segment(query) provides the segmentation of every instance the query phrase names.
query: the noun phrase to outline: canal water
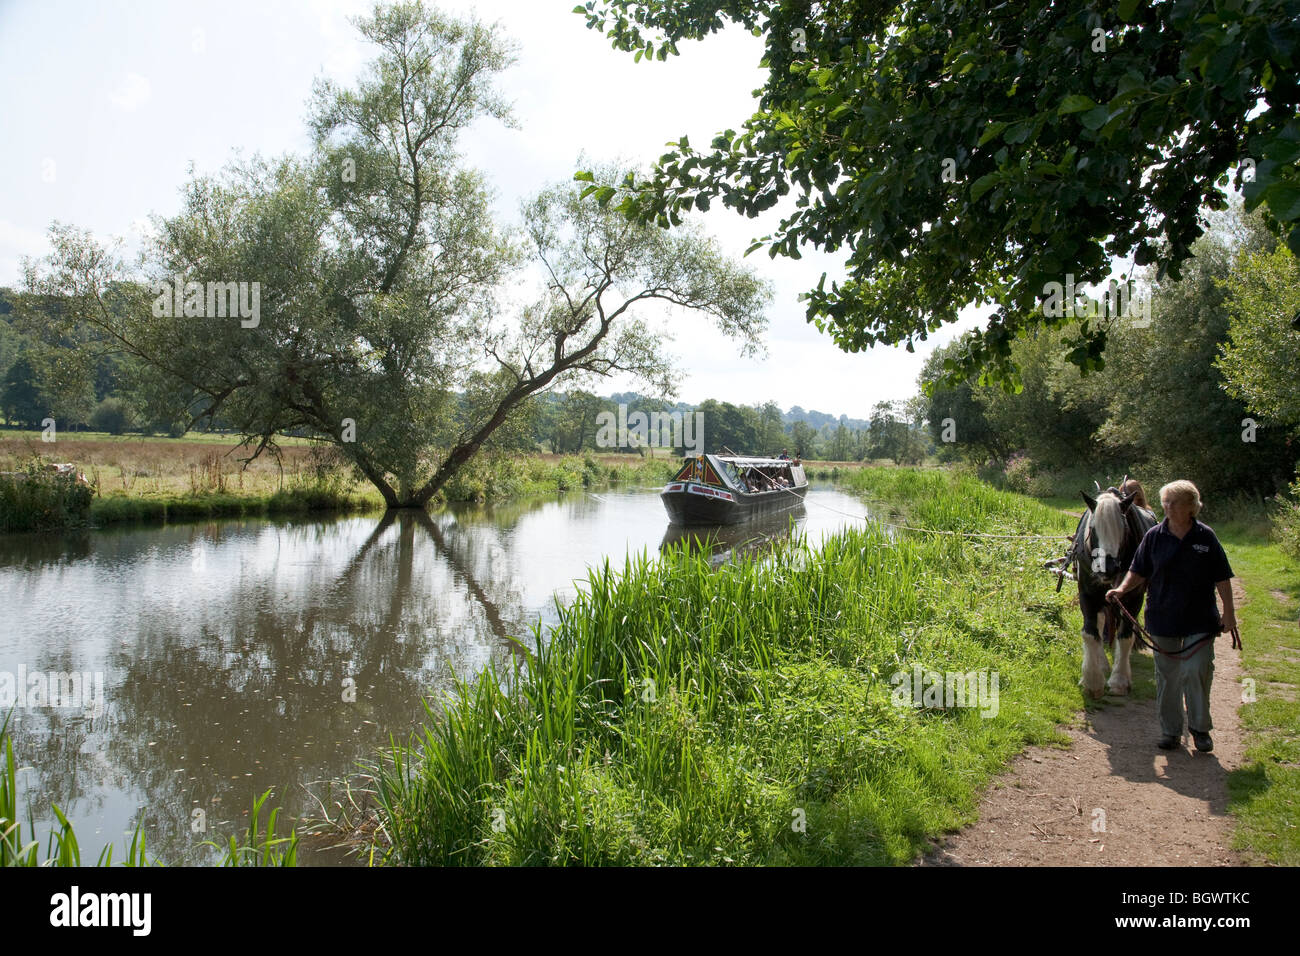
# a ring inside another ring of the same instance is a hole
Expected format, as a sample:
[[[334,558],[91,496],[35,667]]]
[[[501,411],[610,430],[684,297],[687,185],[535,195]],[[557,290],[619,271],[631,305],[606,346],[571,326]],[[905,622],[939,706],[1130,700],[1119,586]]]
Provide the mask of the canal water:
[[[13,697],[11,722],[25,835],[29,807],[44,848],[56,804],[74,825],[85,860],[113,841],[117,860],[137,823],[143,823],[150,854],[170,863],[204,863],[214,858],[201,844],[244,831],[254,798],[271,788],[282,819],[319,814],[318,798],[331,803],[327,784],[354,774],[394,737],[403,741],[424,719],[423,697],[439,698],[457,678],[472,679],[493,661],[502,669],[519,650],[509,637],[531,644],[532,626],[556,621],[556,603],[572,598],[589,568],[608,559],[617,570],[629,553],[655,552],[685,535],[668,522],[656,488],[570,494],[489,506],[455,506],[433,514],[282,520],[257,519],[109,529],[64,536],[0,535],[0,704]],[[764,521],[718,530],[704,543],[692,532],[687,545],[708,548],[715,563],[795,533],[813,544],[866,515],[864,502],[825,484],[811,487],[805,505]],[[341,855],[310,839],[299,854],[302,863],[340,863]]]

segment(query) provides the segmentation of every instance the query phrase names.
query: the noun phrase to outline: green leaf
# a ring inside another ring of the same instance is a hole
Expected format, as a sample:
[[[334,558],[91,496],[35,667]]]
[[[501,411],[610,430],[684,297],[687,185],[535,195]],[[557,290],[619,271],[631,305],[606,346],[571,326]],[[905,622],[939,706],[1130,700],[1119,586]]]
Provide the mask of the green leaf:
[[[1090,130],[1098,130],[1106,123],[1110,116],[1110,112],[1108,106],[1099,106],[1084,113],[1080,120],[1083,126]]]
[[[1032,123],[1027,120],[1012,124],[1004,133],[1002,138],[1006,143],[1014,145],[1024,142],[1028,136],[1032,128]]]
[[[1129,69],[1121,77],[1117,85],[1117,94],[1124,94],[1145,89],[1145,80],[1141,73],[1134,69]]]
[[[594,182],[594,174],[590,171],[584,171],[577,171],[574,176],[574,181],[590,182]]]
[[[1088,96],[1080,94],[1070,94],[1064,98],[1058,110],[1058,115],[1063,115],[1095,109],[1099,105]]]
[[[978,141],[976,146],[982,146],[1002,133],[1009,124],[1003,121],[991,121],[988,125]]]
[[[1138,0],[1121,0],[1118,6],[1117,14],[1124,23],[1132,23],[1138,6]]]
[[[1234,72],[1240,55],[1239,47],[1234,43],[1225,43],[1215,54],[1211,59],[1207,75],[1208,80],[1215,86],[1222,86]]]
[[[1287,182],[1277,182],[1268,187],[1265,193],[1265,200],[1269,207],[1270,212],[1279,220],[1283,222],[1289,222],[1300,219],[1300,185]]]
[[[999,172],[991,172],[981,177],[972,184],[970,197],[972,202],[977,201],[995,185],[999,182],[1001,175]]]

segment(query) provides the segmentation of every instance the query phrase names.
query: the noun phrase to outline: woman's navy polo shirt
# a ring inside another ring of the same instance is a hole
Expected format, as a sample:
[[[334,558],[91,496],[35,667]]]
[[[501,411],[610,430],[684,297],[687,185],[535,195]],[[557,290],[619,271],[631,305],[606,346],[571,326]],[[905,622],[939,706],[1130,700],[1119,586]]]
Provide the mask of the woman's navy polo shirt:
[[[1130,566],[1132,572],[1146,579],[1148,583],[1146,626],[1153,635],[1173,637],[1209,632],[1217,633],[1222,626],[1215,600],[1215,585],[1233,576],[1226,554],[1211,528],[1194,518],[1192,527],[1181,540],[1169,530],[1167,518],[1147,532],[1140,543]]]

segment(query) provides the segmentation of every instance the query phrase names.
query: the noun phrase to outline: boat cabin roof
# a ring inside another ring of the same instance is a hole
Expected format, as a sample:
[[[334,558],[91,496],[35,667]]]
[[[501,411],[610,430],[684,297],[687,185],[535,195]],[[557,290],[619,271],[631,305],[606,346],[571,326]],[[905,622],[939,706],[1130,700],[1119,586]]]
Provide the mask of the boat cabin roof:
[[[796,459],[767,458],[753,457],[723,456],[708,456],[717,458],[717,460],[739,466],[754,467],[786,467],[801,463]]]
[[[673,480],[692,480],[748,493],[751,489],[747,486],[746,473],[753,471],[764,471],[787,476],[796,488],[807,484],[807,479],[802,467],[802,462],[796,459],[738,456],[722,456],[706,454],[684,458],[683,465]]]

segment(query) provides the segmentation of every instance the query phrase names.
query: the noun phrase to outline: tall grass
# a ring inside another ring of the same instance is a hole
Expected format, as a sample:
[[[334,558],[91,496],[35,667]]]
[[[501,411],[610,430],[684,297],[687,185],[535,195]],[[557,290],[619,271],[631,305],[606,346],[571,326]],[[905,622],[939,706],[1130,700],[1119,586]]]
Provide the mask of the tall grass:
[[[373,771],[379,808],[377,837],[393,862],[409,864],[868,864],[905,862],[926,846],[927,837],[970,818],[982,783],[1027,741],[1046,741],[1079,701],[1071,642],[1061,641],[1068,601],[1033,571],[1053,542],[973,542],[954,537],[894,540],[873,526],[842,533],[813,554],[796,541],[767,556],[711,568],[705,556],[678,550],[659,560],[629,557],[619,574],[608,564],[595,570],[549,634],[534,629],[529,664],[462,684],[409,743],[394,745]],[[1068,532],[1069,519],[982,485],[887,469],[862,484],[907,499],[914,518],[957,529]],[[987,720],[975,709],[927,710],[893,706],[890,677],[916,664],[939,671],[996,670],[1000,680],[999,713]]]
[[[1063,528],[1066,535],[1074,531],[1074,521],[1063,519],[1057,510],[1014,493],[1000,490],[970,474],[956,471],[891,468],[887,469],[862,469],[846,475],[841,487],[887,505],[882,516],[905,517],[910,526],[938,530],[983,533],[1048,533]]]

